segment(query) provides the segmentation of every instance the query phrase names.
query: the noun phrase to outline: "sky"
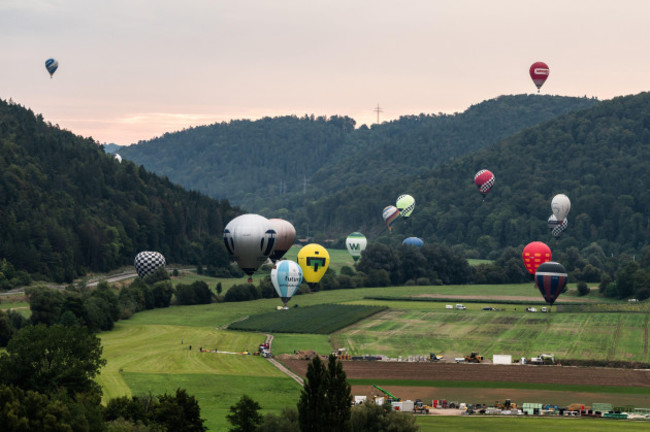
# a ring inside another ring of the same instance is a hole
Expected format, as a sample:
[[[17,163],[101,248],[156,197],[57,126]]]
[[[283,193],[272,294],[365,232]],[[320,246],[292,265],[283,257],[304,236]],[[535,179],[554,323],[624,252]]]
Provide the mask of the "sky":
[[[543,2],[516,0],[258,0],[0,0],[0,98],[25,106],[59,127],[104,143],[127,145],[190,127],[238,119],[254,119],[287,115],[350,116],[360,125],[377,122],[376,106],[381,106],[380,122],[414,114],[462,112],[472,105],[503,95],[537,92],[527,71],[533,62],[542,61],[550,67],[550,76],[541,90],[541,94],[596,97],[601,100],[646,91],[650,74],[650,25],[650,3],[646,0],[547,0]],[[60,67],[51,80],[43,64],[48,57],[57,59]]]

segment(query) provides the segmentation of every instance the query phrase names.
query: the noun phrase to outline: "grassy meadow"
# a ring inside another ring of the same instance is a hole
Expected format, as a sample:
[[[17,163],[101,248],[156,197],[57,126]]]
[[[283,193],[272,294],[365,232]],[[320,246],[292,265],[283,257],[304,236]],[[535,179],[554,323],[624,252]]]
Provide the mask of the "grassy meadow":
[[[495,305],[500,311],[481,311],[482,307],[491,303],[466,303],[467,311],[445,310],[445,302],[419,302],[392,300],[368,300],[375,295],[396,297],[434,294],[462,302],[463,296],[514,296],[539,300],[540,296],[531,283],[514,285],[418,286],[374,288],[328,291],[293,296],[289,305],[302,307],[325,304],[384,306],[389,309],[330,334],[274,333],[273,351],[275,355],[304,350],[313,350],[324,354],[340,347],[347,347],[350,354],[383,354],[391,356],[426,355],[431,351],[451,357],[475,351],[487,357],[495,353],[529,357],[544,352],[554,353],[557,357],[611,359],[648,361],[648,313],[610,312],[605,313],[559,312],[533,314],[524,312],[525,305]],[[100,335],[107,364],[98,378],[106,399],[122,395],[171,392],[180,386],[197,397],[210,431],[225,430],[229,427],[225,417],[229,409],[244,393],[258,401],[266,412],[279,413],[284,406],[297,404],[301,387],[260,357],[240,353],[254,350],[266,339],[263,333],[233,331],[225,329],[233,322],[264,313],[287,313],[275,309],[282,304],[279,299],[262,299],[254,301],[165,308],[138,313],[128,320],[118,322],[114,330]],[[423,432],[443,426],[454,430],[502,430],[515,427],[527,430],[546,430],[550,427],[560,427],[564,430],[588,431],[603,426],[603,422],[575,421],[563,419],[523,419],[448,418],[418,417]],[[174,284],[205,280],[212,289],[221,281],[224,290],[236,283],[244,283],[245,279],[218,279],[184,272],[174,280]],[[346,251],[329,251],[334,269],[353,264]],[[448,393],[467,391],[472,389],[447,387]],[[599,303],[603,300],[595,293],[585,298]],[[575,298],[575,286],[562,297]],[[300,248],[292,248],[287,258],[294,258]],[[529,391],[544,391],[531,384]],[[300,321],[293,325],[300,332]],[[634,397],[647,398],[646,393]],[[577,394],[585,389],[574,389]]]

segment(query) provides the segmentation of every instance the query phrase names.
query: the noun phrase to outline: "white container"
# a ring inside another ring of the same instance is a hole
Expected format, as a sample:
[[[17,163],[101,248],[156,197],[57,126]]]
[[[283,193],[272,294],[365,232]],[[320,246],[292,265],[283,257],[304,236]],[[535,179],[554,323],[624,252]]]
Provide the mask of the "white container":
[[[497,354],[493,355],[493,364],[509,365],[512,364],[512,355],[495,355]]]

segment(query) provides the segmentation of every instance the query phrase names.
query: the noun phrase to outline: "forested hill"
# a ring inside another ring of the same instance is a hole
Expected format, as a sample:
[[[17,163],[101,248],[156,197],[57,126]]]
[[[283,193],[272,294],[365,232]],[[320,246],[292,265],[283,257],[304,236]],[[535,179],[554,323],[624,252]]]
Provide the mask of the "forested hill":
[[[375,240],[381,235],[385,237],[384,241],[397,243],[407,236],[420,236],[427,242],[443,242],[449,245],[459,245],[473,256],[487,257],[501,251],[503,247],[521,245],[537,240],[548,242],[561,250],[573,246],[584,248],[596,243],[607,253],[636,252],[650,242],[650,92],[602,102],[590,109],[569,114],[519,133],[495,145],[439,167],[413,181],[395,181],[380,186],[348,188],[295,211],[292,215],[299,229],[320,237],[341,237],[345,233],[362,230]],[[411,193],[417,201],[415,211],[406,222],[397,220],[391,235],[386,234],[381,217],[381,208],[393,202],[399,193]],[[572,202],[568,227],[556,244],[547,225],[547,219],[552,213],[550,205],[552,197],[560,192],[568,195]],[[495,173],[495,185],[484,203],[473,181],[474,173],[484,167]]]
[[[266,118],[256,121],[241,120],[193,128],[120,149],[119,154],[188,188],[201,191],[211,196],[228,199],[252,211],[289,207],[286,202],[308,202],[345,187],[413,176],[449,160],[491,145],[520,130],[566,113],[590,107],[598,103],[595,99],[531,95],[501,96],[471,107],[462,113],[406,116],[394,121],[356,129],[354,120],[346,117],[288,117]]]
[[[188,192],[178,186],[127,161],[120,163],[90,139],[84,139],[46,123],[42,117],[21,106],[0,100],[0,260],[6,260],[13,268],[61,282],[68,282],[88,271],[106,271],[122,265],[132,265],[136,253],[142,250],[154,250],[162,252],[169,262],[198,263],[215,244],[222,245],[223,226],[237,213],[227,202],[218,202],[196,192]]]

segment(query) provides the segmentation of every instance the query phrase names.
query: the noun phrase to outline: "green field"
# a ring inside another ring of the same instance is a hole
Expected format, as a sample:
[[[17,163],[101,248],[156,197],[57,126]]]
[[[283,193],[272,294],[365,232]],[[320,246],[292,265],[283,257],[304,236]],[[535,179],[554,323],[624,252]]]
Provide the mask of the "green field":
[[[346,347],[351,354],[425,355],[433,351],[448,356],[475,351],[487,356],[493,353],[531,356],[552,351],[557,357],[592,358],[650,361],[647,351],[648,313],[586,313],[554,312],[550,314],[529,314],[519,305],[500,305],[506,311],[481,311],[481,304],[468,304],[465,311],[447,310],[444,303],[426,302],[366,300],[367,296],[437,294],[447,296],[482,295],[496,296],[513,295],[536,298],[536,294],[528,284],[502,286],[393,287],[330,291],[297,296],[292,301],[306,311],[308,306],[328,303],[386,306],[390,309],[329,335],[275,334],[272,352],[276,354],[312,349],[324,354],[335,348]],[[126,394],[171,392],[182,386],[198,398],[211,430],[224,430],[227,426],[225,418],[227,410],[244,392],[260,402],[265,412],[279,412],[283,406],[296,404],[300,387],[258,356],[222,353],[254,350],[266,337],[261,333],[230,331],[224,329],[231,323],[256,314],[290,312],[274,310],[282,303],[279,299],[264,299],[249,302],[173,307],[137,313],[130,320],[117,322],[115,330],[101,335],[107,364],[98,380],[104,389],[105,399]],[[444,419],[441,424],[459,422],[458,430],[473,423],[464,418]],[[447,391],[461,395],[472,389],[446,387]],[[566,388],[561,394],[585,394],[583,389]],[[427,419],[420,419],[423,429],[435,426]],[[648,400],[648,394],[638,394],[631,400]],[[531,385],[522,385],[532,391],[548,391]],[[217,352],[197,353],[198,347]],[[589,423],[565,423],[572,425],[589,425]],[[543,422],[530,425],[547,425]]]
[[[487,432],[519,431],[534,432],[547,432],[551,431],[574,432],[628,431],[647,431],[649,422],[639,421],[623,421],[583,418],[533,418],[511,417],[507,418],[491,417],[455,417],[433,416],[419,416],[417,420],[421,432],[430,432],[444,430],[464,432],[474,432],[478,431]]]
[[[351,354],[380,354],[396,357],[400,355],[436,353],[451,357],[462,356],[470,352],[478,352],[489,358],[494,354],[512,354],[513,358],[528,357],[542,353],[554,353],[557,358],[636,361],[650,362],[648,350],[648,314],[636,313],[562,313],[532,314],[524,312],[522,307],[509,306],[506,311],[482,311],[479,306],[462,311],[444,309],[444,304],[435,304],[435,308],[416,308],[423,303],[400,302],[363,301],[363,304],[382,306],[391,305],[391,309],[351,326],[332,336],[333,344],[337,347],[347,347]]]
[[[386,306],[347,305],[339,304],[322,304],[313,306],[283,310],[254,315],[232,324],[227,328],[233,330],[284,333],[328,334],[353,324],[379,312],[386,310]]]
[[[448,357],[473,351],[488,356],[493,353],[531,356],[552,351],[557,357],[594,358],[648,361],[648,312],[605,312],[607,305],[601,305],[603,312],[563,312],[554,310],[551,314],[532,314],[524,312],[525,305],[496,305],[503,311],[481,311],[491,297],[515,296],[537,301],[541,296],[531,283],[511,285],[418,286],[374,288],[328,291],[294,296],[290,305],[299,305],[298,310],[309,310],[308,305],[339,304],[389,307],[389,309],[329,335],[294,333],[274,333],[273,354],[312,350],[325,354],[336,348],[347,347],[350,354],[425,355],[434,351]],[[252,351],[266,338],[262,333],[225,330],[230,324],[258,314],[292,312],[275,310],[283,303],[278,299],[264,299],[254,301],[165,308],[137,313],[129,320],[117,322],[115,330],[101,334],[107,364],[98,379],[104,390],[104,399],[122,395],[171,392],[180,386],[197,397],[210,431],[227,430],[226,412],[243,394],[247,394],[260,403],[264,412],[279,413],[284,406],[297,404],[300,386],[258,356],[226,353]],[[418,417],[422,431],[447,430],[550,430],[587,431],[620,428],[637,431],[638,422],[619,423],[600,420],[439,417]],[[412,296],[433,294],[462,303],[465,296],[487,296],[485,303],[466,303],[466,311],[446,310],[444,302],[380,301],[366,299],[379,296]],[[224,290],[236,283],[245,283],[245,278],[217,279],[182,271],[181,276],[173,279],[174,284],[205,280],[213,290],[220,281]],[[587,394],[588,388],[556,388],[551,390],[534,385],[521,384],[523,391],[563,394],[568,398]],[[429,382],[451,395],[470,398],[474,389],[465,383],[446,383],[447,387]],[[601,394],[613,397],[620,396],[625,401],[648,401],[649,395],[624,388]],[[354,264],[346,250],[330,251],[334,270]],[[605,300],[594,293],[582,299],[623,307],[625,302]],[[575,298],[575,285],[560,298]],[[484,391],[489,391],[493,384],[473,383]],[[293,247],[287,255],[294,260],[299,248]],[[199,347],[212,352],[198,352]]]

